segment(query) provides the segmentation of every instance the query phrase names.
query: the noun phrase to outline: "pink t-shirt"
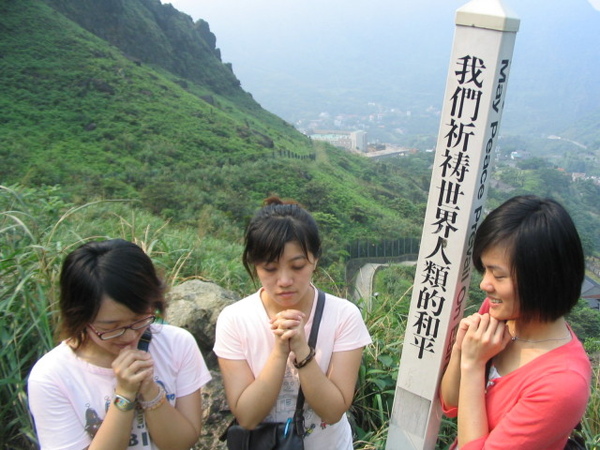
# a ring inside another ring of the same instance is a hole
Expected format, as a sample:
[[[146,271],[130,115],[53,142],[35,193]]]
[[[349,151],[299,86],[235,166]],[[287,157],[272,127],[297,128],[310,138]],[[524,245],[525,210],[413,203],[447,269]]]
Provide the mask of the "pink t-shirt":
[[[221,358],[236,360],[246,360],[255,377],[261,372],[274,346],[274,338],[270,328],[269,319],[260,298],[259,291],[223,309],[217,321],[216,336],[214,351]],[[333,353],[353,350],[371,344],[371,339],[357,306],[347,300],[326,294],[326,301],[319,329],[315,359],[322,371],[326,373]],[[352,437],[350,425],[345,415],[340,421],[333,425],[324,423],[305,402],[305,424],[307,431],[304,442],[306,450],[339,449],[352,449]],[[297,370],[293,365],[290,355],[280,394],[270,414],[263,420],[269,422],[284,422],[294,414],[299,384]],[[317,300],[317,289],[311,313],[305,327],[305,334],[309,336]]]
[[[93,365],[79,358],[66,343],[63,342],[46,354],[34,365],[28,380],[29,406],[35,420],[37,436],[42,450],[51,449],[65,449],[80,450],[89,446],[91,442],[90,432],[103,419],[113,397],[116,380],[112,369]],[[176,405],[176,398],[191,394],[210,381],[211,377],[203,358],[193,337],[187,330],[168,325],[152,325],[154,333],[149,349],[155,363],[154,370],[156,380],[164,387],[168,400],[172,405]],[[156,449],[149,436],[142,410],[137,410],[132,427],[129,449]]]
[[[580,341],[573,335],[573,340],[536,358],[523,366],[499,378],[491,380],[486,392],[486,407],[490,434],[461,446],[461,450],[482,449],[534,449],[563,450],[568,437],[585,412],[590,393],[591,367],[589,359]],[[456,417],[458,412],[457,407],[449,408],[441,400],[444,412],[448,417]],[[489,301],[486,298],[479,312],[483,314],[489,311]]]

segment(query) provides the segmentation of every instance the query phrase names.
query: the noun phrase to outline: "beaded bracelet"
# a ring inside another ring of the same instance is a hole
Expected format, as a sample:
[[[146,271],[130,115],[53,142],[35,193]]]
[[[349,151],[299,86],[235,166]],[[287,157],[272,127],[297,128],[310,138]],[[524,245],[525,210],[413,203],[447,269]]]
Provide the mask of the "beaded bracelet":
[[[144,411],[152,411],[158,409],[166,400],[166,396],[164,395],[158,400],[159,401],[151,406],[144,408]]]
[[[162,405],[166,399],[166,394],[164,389],[161,385],[157,385],[159,386],[159,392],[155,398],[149,401],[138,400],[139,404],[144,410],[149,411],[156,409]]]
[[[307,365],[314,357],[315,355],[315,350],[314,348],[309,346],[309,354],[300,362],[296,362],[296,360],[294,360],[294,366],[298,369],[300,369]]]

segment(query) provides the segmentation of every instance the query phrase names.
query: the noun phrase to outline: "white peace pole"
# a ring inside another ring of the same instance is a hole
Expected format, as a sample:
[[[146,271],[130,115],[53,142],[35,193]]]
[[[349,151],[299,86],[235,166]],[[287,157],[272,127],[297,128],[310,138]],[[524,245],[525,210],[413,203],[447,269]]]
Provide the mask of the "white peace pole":
[[[474,233],[483,216],[483,206],[487,193],[495,147],[498,140],[500,123],[515,40],[520,20],[503,5],[501,0],[473,0],[457,10],[455,36],[448,74],[430,189],[403,348],[386,446],[386,450],[434,449],[442,415],[437,390],[443,370],[449,359],[457,325],[462,316],[471,275],[471,257]]]

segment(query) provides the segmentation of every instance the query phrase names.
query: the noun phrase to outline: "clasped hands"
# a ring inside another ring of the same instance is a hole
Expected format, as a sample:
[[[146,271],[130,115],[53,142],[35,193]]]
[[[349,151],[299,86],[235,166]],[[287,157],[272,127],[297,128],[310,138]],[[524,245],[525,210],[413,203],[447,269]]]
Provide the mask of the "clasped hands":
[[[116,377],[117,381],[115,392],[133,401],[139,394],[141,398],[146,400],[154,398],[158,393],[160,389],[154,380],[154,362],[150,353],[130,347],[127,347],[121,350],[119,354],[112,363],[112,367]]]
[[[492,317],[488,313],[482,314],[475,313],[461,320],[458,329],[455,344],[455,348],[461,351],[461,365],[476,364],[485,364],[492,358],[503,350],[512,339],[505,321],[500,321]]]
[[[304,313],[298,310],[290,309],[278,312],[274,318],[270,320],[271,329],[281,349],[287,353],[291,351],[297,354],[305,347],[308,353],[308,346],[305,335],[304,328],[306,317]]]

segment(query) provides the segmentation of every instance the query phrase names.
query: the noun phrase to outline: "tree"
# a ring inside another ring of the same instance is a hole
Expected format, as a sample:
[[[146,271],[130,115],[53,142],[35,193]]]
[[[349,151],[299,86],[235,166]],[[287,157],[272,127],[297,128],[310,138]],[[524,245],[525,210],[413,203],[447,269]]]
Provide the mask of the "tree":
[[[600,311],[590,308],[587,301],[584,299],[580,299],[578,303],[567,317],[567,319],[573,330],[577,336],[582,342],[589,338],[596,338],[600,337]]]

